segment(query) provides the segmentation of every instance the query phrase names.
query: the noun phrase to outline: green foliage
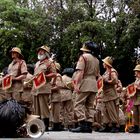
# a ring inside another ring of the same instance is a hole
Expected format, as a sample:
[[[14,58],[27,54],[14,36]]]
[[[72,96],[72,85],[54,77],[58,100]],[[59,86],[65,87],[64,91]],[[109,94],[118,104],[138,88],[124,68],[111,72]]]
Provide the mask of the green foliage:
[[[36,49],[42,45],[46,44],[46,45],[50,46],[52,51],[57,54],[57,61],[62,65],[62,69],[66,67],[70,67],[74,65],[78,58],[80,53],[80,49],[85,41],[90,40],[96,42],[100,49],[101,59],[109,55],[113,56],[115,60],[114,62],[114,66],[118,71],[121,79],[124,85],[126,85],[134,80],[133,71],[138,54],[134,51],[139,45],[140,34],[139,5],[138,0],[131,2],[111,0],[107,0],[102,2],[102,6],[94,1],[84,0],[79,0],[75,1],[71,0],[59,0],[61,1],[53,0],[40,0],[42,1],[34,0],[0,0],[0,53],[1,57],[0,64],[0,69],[2,69],[9,64],[10,60],[7,54],[11,48],[15,46],[20,47],[27,63],[34,63],[37,61],[36,54]],[[126,10],[126,5],[128,7]]]

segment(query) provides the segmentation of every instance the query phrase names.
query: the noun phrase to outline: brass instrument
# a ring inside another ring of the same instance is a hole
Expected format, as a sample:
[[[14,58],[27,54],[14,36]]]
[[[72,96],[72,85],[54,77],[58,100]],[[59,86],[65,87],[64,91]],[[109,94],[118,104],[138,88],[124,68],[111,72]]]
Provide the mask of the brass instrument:
[[[72,80],[71,82],[67,82],[65,85],[67,88],[72,90],[74,87],[73,82],[72,84]]]
[[[24,81],[23,84],[25,86],[34,80],[35,76],[32,77],[32,78],[27,81]]]
[[[34,119],[30,121],[26,124],[27,135],[32,138],[38,138],[42,136],[44,134],[45,130],[45,126],[43,121],[39,119]]]
[[[26,137],[34,138],[38,138],[40,137],[44,134],[45,130],[45,125],[43,121],[39,119],[39,116],[35,115],[28,115],[27,119],[25,123],[26,124],[24,124],[17,130],[18,134],[19,132],[21,136],[25,138]]]
[[[40,72],[35,75],[30,79],[28,81],[24,81],[23,85],[24,84],[25,85],[33,81],[37,76],[43,72],[44,72],[46,71],[42,71]]]

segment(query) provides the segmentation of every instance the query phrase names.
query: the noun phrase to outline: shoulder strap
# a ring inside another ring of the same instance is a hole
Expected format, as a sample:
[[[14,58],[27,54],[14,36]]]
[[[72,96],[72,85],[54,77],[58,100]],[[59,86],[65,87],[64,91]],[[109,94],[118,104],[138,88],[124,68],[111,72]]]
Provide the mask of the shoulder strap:
[[[46,72],[50,72],[49,71],[50,66],[55,62],[53,61],[50,62],[46,64],[47,70]],[[49,60],[48,59],[48,61],[49,61]]]
[[[116,70],[112,68],[111,68],[109,72],[109,79],[111,79],[111,75],[113,72],[116,73],[117,77],[118,75],[118,74]]]
[[[19,63],[18,70],[17,77],[21,75],[21,67],[24,60],[21,60]]]
[[[86,70],[86,58],[82,55],[81,55],[84,61],[85,66],[84,70],[84,74]]]

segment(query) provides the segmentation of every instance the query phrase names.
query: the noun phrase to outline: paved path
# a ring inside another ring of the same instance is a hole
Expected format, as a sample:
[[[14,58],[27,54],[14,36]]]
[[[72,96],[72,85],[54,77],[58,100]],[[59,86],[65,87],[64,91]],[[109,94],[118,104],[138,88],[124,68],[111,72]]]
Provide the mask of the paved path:
[[[40,139],[41,140],[45,140],[43,139],[48,140],[140,140],[140,134],[136,134],[124,133],[102,133],[94,132],[90,134],[91,133],[74,133],[66,131],[67,132],[62,131],[64,132],[49,132],[44,134]]]
[[[136,134],[124,133],[102,133],[94,132],[94,130],[91,134],[89,133],[74,133],[67,131],[63,131],[61,132],[45,132],[43,136],[42,137],[37,139],[38,140],[140,140],[140,134]],[[0,139],[1,140],[15,140],[17,139]],[[23,140],[26,138],[18,138],[17,140]],[[27,140],[34,140],[29,138],[28,138]]]

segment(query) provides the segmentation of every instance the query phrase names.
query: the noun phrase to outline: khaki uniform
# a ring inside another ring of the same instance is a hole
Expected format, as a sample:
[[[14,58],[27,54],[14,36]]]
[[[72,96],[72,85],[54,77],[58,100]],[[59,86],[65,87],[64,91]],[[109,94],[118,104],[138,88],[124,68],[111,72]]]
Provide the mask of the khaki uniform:
[[[116,89],[117,92],[119,97],[121,96],[122,90],[123,89],[122,84],[120,80],[117,81],[119,82],[115,85]]]
[[[85,53],[80,57],[76,67],[77,70],[81,70],[84,71],[84,74],[82,79],[79,85],[80,93],[76,93],[74,108],[75,114],[78,119],[78,121],[87,120],[85,121],[92,122],[93,120],[93,102],[98,89],[97,88],[97,84],[96,79],[99,74],[99,62],[97,58],[93,56],[89,53]]]
[[[2,80],[1,82],[2,78],[1,76],[0,78],[0,102],[6,99],[5,92],[6,91],[2,90]]]
[[[52,90],[51,98],[50,101],[51,99],[51,104],[52,118],[53,123],[59,123],[60,122],[60,118],[61,104],[61,97],[60,90],[58,89],[56,90]],[[60,74],[57,74],[56,78],[53,78],[52,82],[52,86],[55,87],[63,86],[62,85],[62,78]]]
[[[0,102],[6,99],[5,93],[6,92],[2,90],[2,88],[0,88]]]
[[[128,89],[124,88],[121,93],[120,96],[120,100],[122,101],[122,105],[121,108],[124,113],[126,112],[126,107],[127,103],[129,100],[129,98],[127,94],[127,90]]]
[[[32,88],[32,83],[30,82],[24,85],[23,86],[23,92],[21,97],[22,101],[24,101],[32,112],[32,107],[33,101],[31,92]],[[28,73],[25,80],[24,81],[24,82],[28,82],[29,80],[33,78],[33,75],[28,72]]]
[[[49,96],[51,93],[51,79],[46,78],[46,84],[41,87],[38,89],[34,89],[34,86],[32,90],[33,97],[33,101],[34,113],[35,115],[39,115],[42,119],[47,118],[49,118],[50,114],[49,107]],[[41,72],[44,71],[46,75],[47,74],[52,73],[56,73],[56,70],[54,65],[51,60],[46,59],[45,60],[41,62],[39,61],[36,63],[34,71],[34,75],[36,75]]]
[[[28,73],[27,70],[26,62],[24,60],[16,61],[13,60],[11,64],[9,65],[8,70],[8,74],[12,74],[13,77],[17,77],[23,74],[27,74]],[[11,97],[17,100],[18,101],[22,100],[21,99],[21,95],[23,91],[23,82],[21,79],[20,81],[18,80],[16,81],[15,79],[13,82],[12,80],[12,84],[11,88],[7,89],[6,94],[7,98]]]
[[[118,79],[116,70],[112,68],[111,67],[111,71],[110,72],[106,71],[103,76],[104,83],[103,90],[103,100],[104,104],[103,117],[103,122],[104,124],[108,124],[109,122],[109,124],[114,123],[119,124],[119,101],[118,94],[117,94],[115,85],[118,83]],[[114,78],[112,83],[110,84],[107,82],[105,81],[109,81],[107,80],[112,79],[112,73],[115,73],[116,74],[115,78]]]
[[[137,78],[135,82],[136,88],[137,86],[136,93],[132,98],[133,102],[134,100],[133,113],[134,121],[134,125],[136,125],[140,126],[140,78]]]
[[[102,124],[102,116],[103,112],[102,114],[103,110],[103,106],[104,106],[102,99],[102,94],[101,94],[97,96],[96,99],[96,108],[95,106],[96,112],[94,118],[95,116],[95,122],[99,122],[97,123]]]
[[[66,75],[63,75],[62,78],[63,83],[63,87],[60,91],[61,95],[61,103],[62,101],[61,105],[62,103],[61,109],[62,107],[61,111],[62,115],[62,120],[63,122],[67,122],[68,125],[71,125],[73,123],[74,119],[74,115],[73,110],[74,112],[73,104],[72,95],[72,91],[71,87],[67,87],[67,84],[70,83],[71,83],[71,78]]]
[[[122,109],[119,108],[119,121],[120,125],[125,125],[126,123],[126,118],[124,112],[123,113]]]

